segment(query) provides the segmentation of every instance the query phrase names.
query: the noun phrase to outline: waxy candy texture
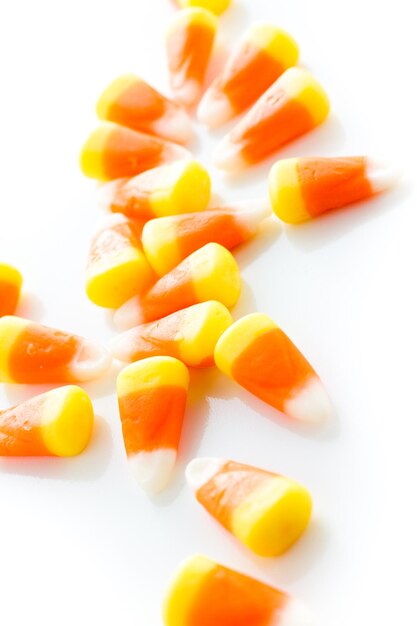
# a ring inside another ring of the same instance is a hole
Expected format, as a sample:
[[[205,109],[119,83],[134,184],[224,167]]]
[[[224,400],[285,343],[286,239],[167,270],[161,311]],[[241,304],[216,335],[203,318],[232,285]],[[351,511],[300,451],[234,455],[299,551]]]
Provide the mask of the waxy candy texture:
[[[65,386],[35,397],[14,407],[0,411],[0,456],[73,456],[82,452],[90,440],[93,428],[94,418],[94,413],[91,401],[85,391],[75,386]]]
[[[16,310],[20,296],[23,279],[19,271],[14,267],[4,263],[0,263],[0,317],[7,315],[12,315]]]
[[[214,81],[202,98],[197,113],[199,121],[214,129],[226,123],[242,113],[256,102],[271,85],[281,76],[283,72],[297,63],[299,53],[297,44],[287,32],[270,24],[260,23],[250,27],[230,56],[222,72]]]
[[[166,356],[150,357],[130,365],[120,372],[117,381],[118,400],[124,440],[129,465],[135,477],[143,489],[150,493],[156,493],[165,488],[173,471],[177,455],[186,403],[189,380],[188,370],[183,363],[176,359]]]
[[[322,383],[312,367],[288,337],[271,318],[260,313],[255,313],[246,316],[234,323],[220,338],[215,349],[215,363],[221,371],[259,398],[293,419],[316,423],[327,419],[332,413],[331,403]]]
[[[231,3],[231,0],[178,0],[178,5],[183,8],[192,7],[198,7],[203,8],[217,15],[224,13],[229,7]]]
[[[269,557],[281,555],[297,541],[309,523],[312,507],[311,497],[306,489],[297,483],[287,478],[264,470],[234,462],[215,458],[199,458],[192,461],[188,466],[186,473],[187,481],[193,490],[198,501],[218,522],[246,546],[260,556]]]

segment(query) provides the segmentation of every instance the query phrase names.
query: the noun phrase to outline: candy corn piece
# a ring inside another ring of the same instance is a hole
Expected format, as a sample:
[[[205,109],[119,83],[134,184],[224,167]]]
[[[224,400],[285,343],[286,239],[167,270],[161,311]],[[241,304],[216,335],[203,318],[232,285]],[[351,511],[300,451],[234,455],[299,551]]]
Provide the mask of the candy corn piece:
[[[210,58],[217,28],[217,19],[211,12],[201,8],[189,8],[181,11],[175,16],[170,25],[167,35],[166,43],[171,87],[175,100],[187,106],[194,106],[199,100],[203,91],[206,72]]]
[[[158,280],[145,294],[137,296],[127,302],[116,312],[114,320],[116,325],[121,331],[140,324],[160,319],[175,312],[198,303],[215,299],[229,308],[233,307],[239,298],[241,286],[240,273],[236,261],[228,250],[218,244],[211,243],[198,250],[188,257],[170,272]]]
[[[106,181],[124,177],[131,177],[140,173],[168,162],[189,157],[190,153],[184,148],[176,144],[170,143],[159,138],[115,124],[108,122],[98,127],[87,140],[82,150],[80,160],[81,169],[85,176],[102,181]]]
[[[97,104],[97,114],[100,119],[114,122],[138,131],[142,131],[150,134],[159,136],[171,141],[179,143],[186,143],[191,138],[192,132],[191,120],[186,112],[175,103],[166,98],[143,80],[132,74],[121,76],[112,82],[105,90],[100,97]]]
[[[112,340],[110,344],[110,351],[117,359],[127,362],[133,362],[151,356],[169,355],[177,358],[190,367],[206,367],[214,364],[214,348],[220,336],[233,322],[230,312],[223,304],[215,301],[210,301],[197,304],[172,314],[160,320],[141,325],[131,329]]]
[[[204,210],[209,203],[211,190],[211,181],[206,169],[196,161],[188,159],[179,161],[152,169],[130,179],[119,179],[102,185],[100,192],[100,202],[104,208],[113,212],[122,213],[131,218],[146,220],[152,218]]]
[[[287,159],[278,161],[271,170],[269,178],[270,197],[275,213],[282,221],[293,224],[305,221],[328,211],[346,206],[359,201],[367,199],[390,188],[397,182],[399,175],[393,170],[375,163],[365,156],[347,157],[326,158],[316,157]]]
[[[0,263],[0,317],[6,315],[10,315],[15,312],[20,296],[21,289],[23,281],[22,275],[20,273],[16,268],[8,264]]]
[[[311,497],[306,489],[290,479],[250,466],[214,458],[195,459],[188,465],[186,473],[187,481],[194,492],[197,500],[216,520],[246,546],[258,555],[268,557],[280,555],[293,545],[306,529],[310,519],[312,507]]]
[[[326,93],[316,80],[305,70],[298,68],[290,68],[271,86],[246,115],[224,139],[215,153],[215,164],[221,169],[229,171],[237,171],[257,163],[270,156],[282,146],[309,131],[324,121],[328,115],[330,107]]]
[[[182,427],[189,381],[188,371],[184,364],[178,360],[167,356],[155,356],[130,365],[120,372],[117,381],[117,390],[124,441],[129,464],[137,480],[144,490],[151,493],[159,492],[166,486],[171,476],[176,460]]]
[[[0,382],[7,382],[31,384],[42,383],[68,383],[93,380],[104,374],[110,366],[111,360],[108,352],[91,341],[78,336],[50,328],[28,320],[12,316],[6,316],[0,319]]]
[[[252,26],[245,34],[228,60],[220,76],[216,78],[201,100],[198,110],[198,119],[203,123],[212,128],[219,127],[243,112],[255,103],[272,84],[282,75],[284,71],[297,63],[299,52],[297,44],[287,32],[272,25],[263,23],[259,23]]]
[[[231,3],[231,0],[178,0],[178,5],[183,8],[192,7],[198,7],[203,8],[217,15],[220,15],[226,11],[229,7]]]
[[[142,251],[140,241],[134,224],[122,215],[111,215],[104,220],[100,228],[93,238],[90,250],[87,272],[86,289],[89,299],[94,303],[102,307],[117,308],[136,294],[150,287],[154,278],[154,274]]]
[[[93,428],[94,416],[93,406],[89,397],[81,388],[74,386],[65,386],[35,397],[19,405],[0,412],[0,456],[75,456],[84,450],[90,440]]]
[[[256,396],[291,418],[314,423],[325,419],[331,415],[332,410],[329,398],[319,378],[311,366],[297,348],[272,319],[260,313],[255,313],[246,316],[234,323],[220,338],[215,349],[215,362],[220,370]]]
[[[218,243],[231,250],[257,233],[260,222],[271,214],[271,208],[269,202],[257,201],[245,201],[231,206],[227,205],[197,213],[187,214],[161,218],[148,221],[143,230],[142,238],[145,254],[156,273],[161,276],[167,273],[193,252],[210,242]]]
[[[316,623],[309,611],[301,604],[285,593],[257,580],[222,566],[203,556],[195,556],[190,558],[179,568],[166,596],[163,609],[164,626],[312,626]]]

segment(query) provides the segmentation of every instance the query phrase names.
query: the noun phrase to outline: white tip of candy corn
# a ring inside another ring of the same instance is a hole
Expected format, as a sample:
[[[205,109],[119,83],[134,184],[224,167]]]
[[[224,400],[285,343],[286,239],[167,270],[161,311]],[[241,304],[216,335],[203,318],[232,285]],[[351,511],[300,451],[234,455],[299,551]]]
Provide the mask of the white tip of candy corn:
[[[367,166],[366,170],[368,179],[371,184],[374,193],[380,193],[394,187],[401,180],[403,172],[400,168],[391,167],[373,160],[374,159],[367,159]]]
[[[171,141],[186,144],[191,139],[193,132],[192,122],[188,114],[182,109],[178,108],[172,115],[168,116],[166,115],[153,123],[153,131],[158,135],[169,137]]]
[[[129,178],[123,178],[119,179],[116,179],[100,185],[97,190],[97,198],[99,206],[106,211],[110,211],[115,197],[120,189],[128,182]]]
[[[199,105],[197,112],[197,119],[203,124],[211,128],[216,128],[224,124],[234,116],[234,111],[226,95],[213,88],[209,88],[203,97]]]
[[[196,81],[191,80],[187,80],[186,82],[176,85],[177,84],[172,85],[172,91],[174,95],[175,101],[187,107],[193,106],[199,101],[201,94],[201,85]]]
[[[134,296],[120,307],[114,314],[113,318],[116,328],[120,331],[128,330],[142,323],[141,310],[139,298],[138,296]]]
[[[169,162],[178,160],[191,159],[192,157],[191,153],[184,147],[172,142],[165,141],[161,157],[161,162]]]
[[[290,417],[298,420],[313,424],[318,424],[324,422],[332,416],[333,412],[333,408],[328,395],[322,383],[319,378],[313,378],[308,381],[304,387],[300,389],[294,397],[286,401],[284,407],[284,413]]]
[[[96,379],[102,376],[110,367],[112,359],[109,353],[102,347],[90,341],[85,340],[82,345],[79,351],[71,363],[71,372],[75,381],[84,382]]]
[[[241,156],[241,145],[233,143],[227,135],[217,147],[213,156],[213,162],[217,168],[229,172],[237,172],[243,169],[247,166],[245,159]]]
[[[267,200],[253,200],[249,201],[243,202],[239,204],[239,220],[242,225],[250,231],[256,231],[261,221],[272,214],[272,208],[270,202]]]
[[[112,338],[108,344],[108,348],[109,352],[113,355],[113,357],[123,362],[129,362],[132,351],[132,344],[134,340],[129,330],[117,336]]]
[[[212,457],[206,457],[204,458],[197,458],[192,460],[187,466],[185,474],[188,485],[195,491],[197,491],[215,475],[218,473],[225,464],[225,460]]]
[[[299,602],[290,598],[283,611],[279,611],[279,613],[271,622],[271,626],[316,626],[317,622],[311,611]]]
[[[140,452],[135,454],[129,455],[128,460],[131,471],[142,489],[149,494],[156,494],[163,490],[169,482],[176,462],[176,451],[172,449],[161,449],[148,452]]]

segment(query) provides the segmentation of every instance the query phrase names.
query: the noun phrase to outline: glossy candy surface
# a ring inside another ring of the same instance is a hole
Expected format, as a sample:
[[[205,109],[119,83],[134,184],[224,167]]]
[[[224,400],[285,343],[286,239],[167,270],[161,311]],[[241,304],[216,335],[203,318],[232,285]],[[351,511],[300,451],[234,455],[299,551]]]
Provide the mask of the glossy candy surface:
[[[6,315],[10,315],[14,314],[17,307],[20,296],[23,279],[21,273],[14,267],[8,264],[0,263],[0,317]]]

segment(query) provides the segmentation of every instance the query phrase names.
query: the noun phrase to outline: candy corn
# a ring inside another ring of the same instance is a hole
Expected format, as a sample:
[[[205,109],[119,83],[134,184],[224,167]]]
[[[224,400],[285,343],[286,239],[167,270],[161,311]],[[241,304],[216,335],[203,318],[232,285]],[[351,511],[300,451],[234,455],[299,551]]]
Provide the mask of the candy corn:
[[[330,401],[319,378],[311,366],[297,348],[272,319],[260,313],[256,313],[245,316],[233,324],[220,338],[215,349],[215,362],[219,369],[257,397],[279,410],[288,417],[309,422],[318,422],[327,418],[332,412]]]
[[[120,372],[117,381],[117,389],[120,414],[127,457],[132,471],[142,488],[151,493],[161,491],[167,484],[174,468],[181,432],[189,382],[189,374],[184,364],[178,360],[167,356],[155,356],[130,365]]]
[[[143,80],[132,74],[121,76],[112,82],[105,90],[100,97],[97,104],[97,114],[100,119],[115,122],[132,129],[156,135],[177,143],[186,143],[191,138],[192,132],[191,120],[185,111],[176,104],[163,96]]]
[[[183,8],[192,7],[200,7],[208,10],[217,15],[224,13],[229,7],[231,3],[231,0],[178,0],[179,6]]]
[[[316,80],[305,70],[298,68],[290,68],[271,86],[246,115],[224,139],[218,147],[215,156],[215,163],[221,169],[229,171],[237,171],[261,161],[271,155],[283,145],[311,130],[325,120],[328,115],[330,107],[326,93]]]
[[[395,171],[375,163],[368,158],[361,157],[347,157],[325,158],[317,157],[285,159],[277,162],[270,171],[269,184],[271,201],[276,215],[285,222],[293,224],[305,221],[328,211],[342,207],[368,198],[393,186],[398,179],[398,175]]]
[[[177,358],[190,367],[204,367],[213,365],[214,361],[213,356],[215,346],[220,336],[233,322],[230,312],[223,304],[215,301],[210,301],[195,305],[172,314],[160,320],[132,328],[121,335],[113,339],[110,345],[110,351],[117,359],[127,362],[133,362],[150,356],[167,355]]]
[[[271,214],[270,204],[262,201],[245,201],[232,206],[227,205],[197,213],[155,219],[148,222],[143,229],[142,238],[145,254],[156,273],[161,276],[167,273],[193,252],[208,243],[213,242],[221,244],[228,249],[232,249],[251,237],[257,232],[259,224],[263,219]]]
[[[92,240],[87,269],[86,291],[89,298],[92,302],[102,307],[117,308],[136,294],[151,286],[154,278],[154,274],[142,251],[135,225],[122,215],[110,215],[104,221]]]
[[[161,278],[143,295],[136,296],[123,305],[115,314],[115,323],[119,329],[124,330],[143,323],[159,319],[179,310],[201,302],[216,300],[230,308],[237,302],[240,294],[241,283],[239,270],[236,262],[230,252],[218,244],[211,243],[198,250],[188,257],[170,272]]]
[[[22,275],[20,273],[15,267],[4,263],[0,263],[0,317],[6,315],[10,315],[15,312],[20,296],[21,289],[23,281]]]
[[[145,220],[152,218],[204,210],[210,201],[211,183],[210,178],[205,168],[196,161],[188,159],[179,161],[152,169],[131,179],[120,179],[104,184],[100,190],[100,201],[104,208],[113,212],[123,213],[128,217]]]
[[[179,12],[171,22],[166,41],[171,88],[175,98],[179,102],[187,106],[193,106],[198,102],[203,92],[205,77],[217,29],[217,19],[211,12],[201,8],[188,8]]]
[[[0,381],[4,382],[25,383],[59,383],[85,381],[91,380],[99,377],[106,372],[110,365],[111,360],[109,354],[102,348],[91,341],[78,336],[50,328],[22,318],[11,316],[6,316],[0,319]]]
[[[85,176],[102,181],[106,181],[124,177],[131,177],[147,170],[178,159],[188,158],[190,154],[186,149],[176,144],[170,143],[156,137],[115,124],[108,122],[98,127],[89,137],[82,150],[80,160],[81,168]]]
[[[35,397],[19,405],[0,412],[0,456],[74,456],[82,452],[87,445],[91,437],[94,419],[94,413],[91,401],[87,394],[81,388],[74,386],[65,386]]]
[[[257,580],[222,566],[203,556],[194,556],[186,561],[178,570],[165,599],[163,611],[164,626],[312,626],[316,623],[309,611],[301,604],[285,593]]]
[[[186,473],[187,481],[195,493],[196,499],[215,519],[246,546],[258,555],[268,557],[277,556],[283,553],[297,541],[304,531],[310,519],[312,506],[311,497],[305,488],[290,479],[250,466],[214,458],[201,458],[193,460],[188,466]]]
[[[198,110],[198,117],[200,121],[210,127],[214,128],[224,124],[243,112],[257,101],[262,95],[281,75],[284,71],[297,63],[299,53],[297,44],[291,36],[285,31],[267,23],[258,23],[249,28],[229,58],[220,76],[216,78],[201,100]]]

